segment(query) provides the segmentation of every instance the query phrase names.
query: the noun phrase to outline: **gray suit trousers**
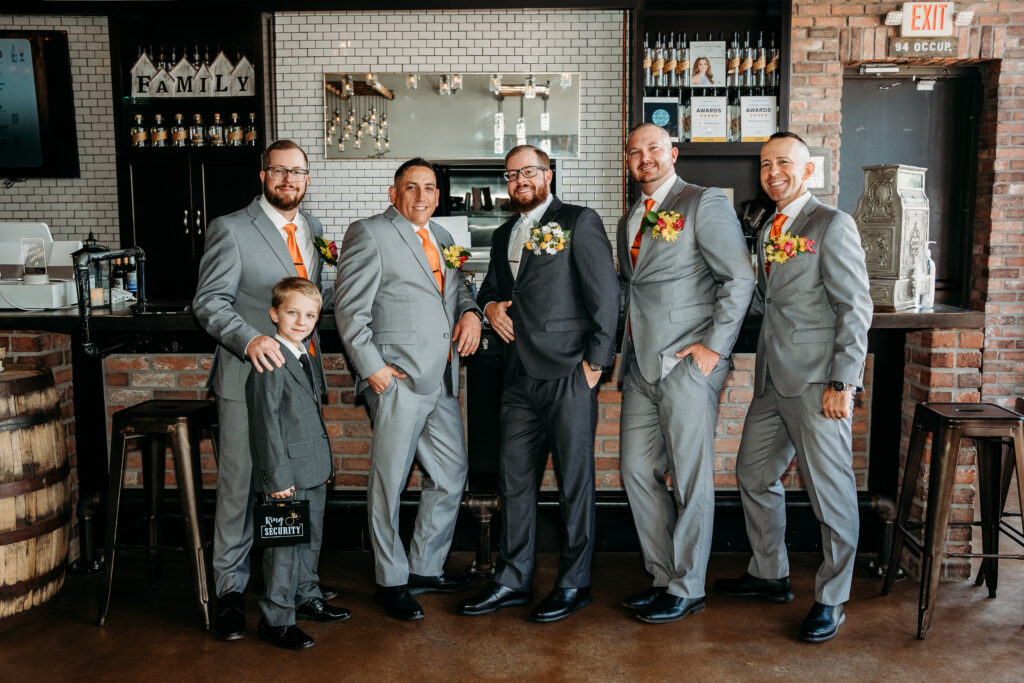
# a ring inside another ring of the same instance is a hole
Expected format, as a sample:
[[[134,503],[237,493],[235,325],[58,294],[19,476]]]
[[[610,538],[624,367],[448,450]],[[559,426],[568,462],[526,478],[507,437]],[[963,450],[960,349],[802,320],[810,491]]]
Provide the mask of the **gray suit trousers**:
[[[322,540],[323,520],[326,496],[326,484],[310,489],[296,489],[295,494],[287,500],[308,500],[310,504],[310,542],[306,544],[266,548],[263,555],[264,595],[259,602],[260,610],[270,626],[287,626],[295,624],[295,608],[314,598],[323,598],[318,585],[317,567]]]
[[[370,447],[371,457],[367,495],[370,534],[375,556],[375,579],[379,586],[398,586],[406,584],[410,572],[424,576],[441,575],[450,546],[465,485],[468,467],[459,403],[441,383],[429,394],[416,394],[405,380],[392,379],[391,383],[380,396],[368,388],[363,392],[369,407],[374,429]],[[399,515],[400,495],[406,486],[414,459],[422,470],[422,491],[408,557],[399,534]]]
[[[250,455],[248,414],[246,402],[227,399],[216,397],[219,421],[218,472],[214,540],[212,563],[218,597],[230,592],[244,592],[250,577],[249,553],[253,542],[252,511],[254,499],[252,484],[252,460]]]
[[[652,574],[654,587],[664,587],[676,597],[695,598],[704,597],[706,572],[711,549],[715,503],[714,498],[714,436],[720,392],[728,372],[728,360],[722,357],[709,376],[704,376],[691,358],[684,358],[658,384],[648,384],[641,375],[634,354],[629,353],[625,363],[621,418],[621,467],[623,483],[633,514],[647,571]],[[673,487],[670,492],[665,482],[665,474],[671,475]]]
[[[785,491],[780,481],[795,453],[812,508],[821,526],[823,561],[816,575],[815,600],[826,605],[838,605],[848,601],[859,531],[856,483],[852,467],[852,420],[827,419],[822,412],[823,384],[812,384],[802,395],[790,398],[778,395],[769,375],[763,394],[752,401],[745,421],[737,462],[737,474],[748,536],[753,552],[747,571],[757,578],[774,579],[790,575],[785,541]]]

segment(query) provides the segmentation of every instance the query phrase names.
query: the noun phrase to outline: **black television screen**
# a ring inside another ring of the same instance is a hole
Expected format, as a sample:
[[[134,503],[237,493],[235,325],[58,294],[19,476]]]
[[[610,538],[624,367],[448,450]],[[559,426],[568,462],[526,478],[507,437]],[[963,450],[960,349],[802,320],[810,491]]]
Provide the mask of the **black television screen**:
[[[80,177],[79,169],[74,105],[67,34],[63,31],[16,31],[0,30],[0,177],[11,178],[46,177]]]

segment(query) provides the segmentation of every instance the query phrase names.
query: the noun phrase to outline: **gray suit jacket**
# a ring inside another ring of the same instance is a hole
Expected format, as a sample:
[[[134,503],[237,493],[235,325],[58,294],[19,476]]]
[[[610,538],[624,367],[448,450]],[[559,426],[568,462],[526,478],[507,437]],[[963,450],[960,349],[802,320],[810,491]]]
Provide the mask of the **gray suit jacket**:
[[[298,275],[284,240],[260,206],[257,197],[245,208],[229,215],[216,218],[208,227],[205,252],[201,262],[197,290],[193,303],[194,314],[200,324],[218,343],[210,376],[210,384],[217,396],[238,401],[245,400],[245,383],[252,365],[245,355],[245,348],[249,341],[261,334],[273,337],[277,329],[269,317],[272,287],[283,277]],[[312,264],[306,264],[309,278],[319,286],[322,268],[322,260],[317,256]],[[309,213],[301,211],[314,236],[323,236],[320,222]],[[319,354],[318,335],[313,333],[314,346]],[[331,295],[326,291],[324,298],[326,307]]]
[[[444,295],[439,291],[419,238],[411,224],[393,205],[383,213],[354,223],[347,229],[340,252],[334,306],[338,331],[358,379],[357,392],[368,386],[365,379],[388,364],[407,374],[413,392],[424,394],[434,390],[443,380],[450,352],[452,394],[457,396],[460,359],[451,339],[455,323],[466,311],[479,310],[463,280],[461,270],[447,267],[441,254],[444,277]],[[438,224],[431,222],[430,227],[441,251],[454,243],[451,235]]]
[[[626,225],[636,205],[618,221],[617,236],[620,271],[625,299],[625,308],[632,332],[625,330],[621,346],[623,359],[632,346],[642,377],[652,385],[663,379],[662,360],[695,343],[700,343],[724,357],[730,355],[748,308],[755,282],[742,232],[734,210],[721,190],[691,185],[678,178],[657,211],[677,211],[684,219],[683,230],[674,242],[653,238],[648,228],[642,236],[635,273],[629,255],[636,225]]]
[[[758,253],[758,285],[750,311],[764,315],[757,349],[755,391],[758,396],[764,393],[766,372],[770,372],[773,384],[783,397],[799,396],[809,385],[835,381],[862,387],[868,333],[873,311],[864,253],[855,223],[848,214],[822,204],[812,196],[787,231],[814,240],[813,253],[801,253],[780,264],[773,262],[770,275],[764,274],[765,254],[763,246],[770,230],[770,222],[761,231]]]
[[[286,361],[284,366],[273,372],[251,372],[245,386],[250,428],[250,450],[253,460],[253,474],[254,488],[259,492],[267,494],[283,491],[294,485],[298,489],[310,489],[325,483],[333,472],[333,458],[326,426],[321,413],[319,391],[314,390],[299,362],[289,350],[281,349]],[[314,359],[312,367],[317,368],[321,365]]]

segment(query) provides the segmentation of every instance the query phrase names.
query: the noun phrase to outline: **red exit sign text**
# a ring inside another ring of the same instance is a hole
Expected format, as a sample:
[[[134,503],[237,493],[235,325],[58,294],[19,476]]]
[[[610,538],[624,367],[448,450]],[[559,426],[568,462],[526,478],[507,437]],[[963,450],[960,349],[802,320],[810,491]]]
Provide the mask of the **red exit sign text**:
[[[901,29],[901,36],[908,37],[918,36],[922,37],[945,36],[952,36],[954,32],[954,2],[904,2],[903,7],[903,13]]]

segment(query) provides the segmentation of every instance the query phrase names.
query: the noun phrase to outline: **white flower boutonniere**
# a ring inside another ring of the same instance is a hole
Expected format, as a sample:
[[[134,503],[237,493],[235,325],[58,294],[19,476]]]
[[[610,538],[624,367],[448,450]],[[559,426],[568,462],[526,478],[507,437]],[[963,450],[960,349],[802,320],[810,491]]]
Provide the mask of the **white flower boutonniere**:
[[[565,230],[557,223],[551,222],[543,225],[537,225],[531,230],[526,247],[536,255],[548,254],[553,255],[563,250],[567,244],[569,236],[571,231]]]

